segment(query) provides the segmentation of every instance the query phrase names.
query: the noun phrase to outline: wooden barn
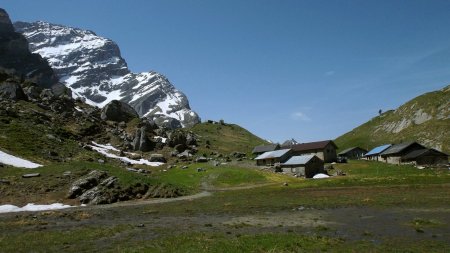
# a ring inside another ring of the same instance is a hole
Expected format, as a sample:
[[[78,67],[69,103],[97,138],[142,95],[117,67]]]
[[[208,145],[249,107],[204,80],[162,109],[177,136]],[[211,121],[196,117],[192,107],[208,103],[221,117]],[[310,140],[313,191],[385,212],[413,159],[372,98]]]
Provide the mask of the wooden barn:
[[[291,155],[291,150],[289,149],[281,149],[283,150],[278,150],[266,152],[262,154],[255,158],[257,166],[271,166],[279,163],[283,163],[287,160],[288,160]]]
[[[402,162],[402,157],[408,154],[413,151],[424,149],[426,149],[425,147],[420,144],[416,142],[406,142],[404,143],[396,144],[387,149],[380,154],[384,161],[391,164],[401,164]]]
[[[337,147],[334,142],[330,140],[325,140],[327,141],[322,141],[298,144],[286,146],[281,146],[281,148],[288,148],[292,149],[292,156],[298,156],[302,155],[311,154],[315,155],[322,160],[327,163],[331,162],[335,162],[337,158],[337,152],[336,154]]]
[[[343,157],[345,157],[349,159],[361,159],[367,152],[368,151],[364,149],[359,147],[352,147],[347,149],[346,149],[339,153],[338,152],[338,156]]]
[[[324,161],[319,158],[315,155],[303,155],[299,156],[294,156],[281,165],[283,172],[290,173],[294,174],[298,176],[303,176],[307,178],[311,178],[318,173],[322,172],[324,168]]]
[[[435,149],[427,149],[429,148],[425,149],[415,150],[409,153],[402,157],[402,162],[409,163],[413,163],[417,165],[429,166],[438,165],[447,165],[448,163],[448,155]]]

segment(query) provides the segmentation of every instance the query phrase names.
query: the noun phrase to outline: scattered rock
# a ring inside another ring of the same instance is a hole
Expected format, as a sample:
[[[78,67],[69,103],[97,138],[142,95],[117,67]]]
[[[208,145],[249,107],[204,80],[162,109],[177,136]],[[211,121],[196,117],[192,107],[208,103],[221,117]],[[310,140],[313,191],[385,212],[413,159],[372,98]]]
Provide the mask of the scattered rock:
[[[130,168],[126,168],[127,171],[136,172],[136,173],[140,171],[138,169]]]
[[[114,187],[118,180],[116,177],[112,176],[110,177],[109,177],[100,183],[100,185],[108,188]]]
[[[186,145],[182,144],[178,144],[174,146],[174,151],[178,152],[179,153],[184,152],[186,149]]]
[[[188,169],[188,166],[182,166],[182,169]]]
[[[10,183],[10,181],[5,179],[0,179],[0,184],[5,184],[9,185]]]
[[[56,97],[55,96],[51,89],[43,89],[41,93],[40,94],[40,98],[43,100],[52,100]]]
[[[105,162],[106,161],[102,159],[98,159],[98,163],[104,164]]]
[[[332,174],[334,176],[342,176],[346,175],[346,173],[339,169],[335,170]]]
[[[197,145],[197,141],[196,137],[193,133],[189,132],[188,134],[187,132],[186,139],[186,145],[188,146]]]
[[[136,130],[135,137],[132,144],[133,150],[138,151],[146,152],[152,150],[153,148],[151,141],[149,139],[146,134],[147,128],[148,127],[144,126]]]
[[[201,163],[206,162],[209,160],[205,157],[201,156],[202,157],[197,157],[195,160],[195,162]]]
[[[20,100],[27,100],[27,98],[21,87],[18,83],[14,82],[2,82],[4,83],[0,83],[0,100],[11,100],[15,101]]]
[[[35,86],[29,86],[27,87],[23,87],[23,91],[29,100],[38,100],[40,97],[40,93],[42,92],[42,88]]]
[[[81,195],[79,199],[82,204],[92,204],[96,205],[101,204],[107,204],[116,202],[118,198],[118,192],[111,191],[105,191],[102,186],[97,186],[93,188],[88,190]]]
[[[22,178],[27,178],[40,177],[40,173],[28,173],[30,174],[26,174],[22,175]]]
[[[177,155],[178,158],[186,159],[187,158],[192,157],[192,155],[190,151],[189,150],[185,150],[185,151]]]
[[[167,162],[163,155],[161,154],[151,154],[149,160],[151,162],[158,162],[165,163]]]
[[[197,168],[197,172],[203,172],[207,170],[203,168]]]
[[[174,147],[179,144],[187,145],[186,144],[187,140],[185,132],[181,130],[174,130],[168,134],[168,144],[170,147]]]
[[[245,153],[235,151],[234,153],[233,151],[230,155],[235,158],[242,158],[246,156],[246,155]]]
[[[94,170],[85,176],[75,181],[70,188],[67,197],[70,198],[75,198],[81,195],[85,192],[93,187],[97,186],[101,181],[103,179],[107,177],[107,172],[103,171]]]
[[[284,181],[283,186],[288,186],[288,184],[289,183],[285,182]]]

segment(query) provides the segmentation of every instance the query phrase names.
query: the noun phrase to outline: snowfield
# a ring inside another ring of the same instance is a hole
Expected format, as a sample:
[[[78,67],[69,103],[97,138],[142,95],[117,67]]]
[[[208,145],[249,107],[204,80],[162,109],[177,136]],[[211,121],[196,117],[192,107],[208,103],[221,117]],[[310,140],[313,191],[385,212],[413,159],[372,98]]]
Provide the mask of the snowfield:
[[[33,202],[22,207],[18,207],[13,205],[8,204],[4,205],[0,205],[0,213],[18,212],[31,211],[37,211],[54,210],[63,209],[73,207],[73,206],[61,204],[62,203],[57,203],[46,205],[35,205]]]
[[[38,164],[12,155],[10,155],[4,152],[0,151],[0,163],[16,167],[27,168],[31,169],[36,168],[43,166],[43,165]]]

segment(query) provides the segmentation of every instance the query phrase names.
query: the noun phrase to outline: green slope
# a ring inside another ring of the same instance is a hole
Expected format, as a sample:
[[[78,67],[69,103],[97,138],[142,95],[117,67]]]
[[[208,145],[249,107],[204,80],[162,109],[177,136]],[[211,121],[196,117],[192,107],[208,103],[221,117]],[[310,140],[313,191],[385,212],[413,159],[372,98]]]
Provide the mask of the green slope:
[[[209,153],[213,151],[223,154],[229,154],[232,152],[240,152],[249,154],[255,146],[265,144],[269,143],[268,142],[256,136],[247,130],[235,124],[225,124],[199,123],[188,130],[193,131],[199,138],[199,149],[200,153]],[[207,149],[207,141],[209,144]]]
[[[363,148],[370,149],[381,144],[392,143],[397,143],[405,141],[417,141],[429,147],[432,147],[450,154],[450,85],[440,90],[424,94],[413,99],[404,104],[395,110],[385,112],[379,116],[373,118],[369,121],[334,140],[341,150],[355,146],[359,146]]]

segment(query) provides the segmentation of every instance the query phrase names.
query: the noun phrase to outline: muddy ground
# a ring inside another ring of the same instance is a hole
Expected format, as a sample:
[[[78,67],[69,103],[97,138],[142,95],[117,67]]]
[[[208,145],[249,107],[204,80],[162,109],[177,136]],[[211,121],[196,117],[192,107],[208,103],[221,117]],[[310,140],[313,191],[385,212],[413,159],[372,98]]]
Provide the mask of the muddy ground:
[[[300,207],[288,210],[274,212],[252,213],[235,215],[231,214],[202,214],[168,215],[155,211],[151,208],[154,203],[148,202],[130,202],[113,205],[81,207],[55,211],[31,212],[12,213],[0,214],[1,234],[14,234],[33,231],[69,231],[92,226],[104,228],[113,227],[119,225],[127,225],[131,227],[123,232],[97,241],[93,247],[99,249],[106,248],[111,241],[145,241],[167,236],[192,232],[221,233],[228,235],[236,235],[270,233],[291,233],[309,235],[321,235],[341,238],[345,240],[366,240],[377,244],[389,239],[389,237],[406,238],[413,240],[435,240],[450,244],[450,208],[433,209],[421,208],[385,208],[353,207],[329,209],[317,209]],[[190,199],[181,199],[176,201],[181,205]],[[208,193],[203,193],[197,197],[208,197]]]

